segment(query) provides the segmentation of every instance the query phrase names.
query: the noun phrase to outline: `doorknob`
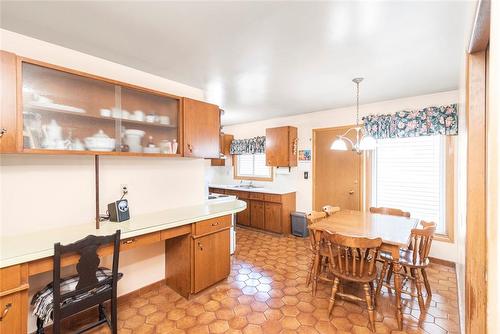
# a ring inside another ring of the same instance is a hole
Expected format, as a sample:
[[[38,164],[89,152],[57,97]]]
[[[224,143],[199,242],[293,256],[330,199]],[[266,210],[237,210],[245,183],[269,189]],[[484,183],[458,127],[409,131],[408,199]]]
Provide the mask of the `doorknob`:
[[[351,190],[349,192],[350,195],[354,194],[354,192],[355,191]]]

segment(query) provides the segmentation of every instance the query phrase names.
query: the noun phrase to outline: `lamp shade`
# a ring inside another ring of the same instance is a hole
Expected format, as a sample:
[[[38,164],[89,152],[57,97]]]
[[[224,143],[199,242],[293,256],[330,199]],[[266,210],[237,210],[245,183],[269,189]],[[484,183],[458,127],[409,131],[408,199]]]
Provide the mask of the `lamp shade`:
[[[337,138],[332,144],[330,148],[331,150],[335,150],[346,151],[348,150],[346,143],[343,139],[339,138]]]
[[[359,148],[361,150],[372,150],[376,148],[376,141],[373,137],[369,135],[364,135],[360,141]]]

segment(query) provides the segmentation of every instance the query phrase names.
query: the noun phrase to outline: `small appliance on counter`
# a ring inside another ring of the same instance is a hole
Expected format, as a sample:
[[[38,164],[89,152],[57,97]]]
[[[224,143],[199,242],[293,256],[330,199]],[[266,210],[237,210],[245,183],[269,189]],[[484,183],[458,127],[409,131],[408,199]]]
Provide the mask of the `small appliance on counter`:
[[[128,202],[127,200],[123,198],[119,200],[108,204],[108,208],[109,220],[113,222],[122,222],[130,219],[130,215]]]

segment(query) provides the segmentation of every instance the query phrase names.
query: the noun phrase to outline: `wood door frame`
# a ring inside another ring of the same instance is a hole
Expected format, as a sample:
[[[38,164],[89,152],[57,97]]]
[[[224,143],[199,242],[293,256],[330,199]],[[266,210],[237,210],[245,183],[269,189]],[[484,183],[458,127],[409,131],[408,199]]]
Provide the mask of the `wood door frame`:
[[[316,184],[316,155],[317,151],[316,144],[316,137],[318,132],[325,132],[335,130],[344,130],[346,131],[350,128],[354,127],[356,125],[347,125],[343,126],[339,126],[335,127],[323,128],[312,129],[313,134],[312,137],[312,201],[312,211],[314,211],[316,206],[316,199],[315,190]],[[363,172],[365,163],[365,155],[363,154],[360,160],[359,172],[358,181],[358,191],[359,197],[358,199],[361,211],[365,211],[365,202],[363,192],[365,180],[365,176]]]
[[[466,99],[467,174],[466,224],[465,247],[465,324],[464,328],[466,333],[482,334],[488,331],[488,321],[487,312],[488,308],[487,255],[488,247],[486,235],[487,231],[487,161],[487,132],[488,96],[488,61],[490,30],[490,0],[480,0],[478,4],[467,56]]]

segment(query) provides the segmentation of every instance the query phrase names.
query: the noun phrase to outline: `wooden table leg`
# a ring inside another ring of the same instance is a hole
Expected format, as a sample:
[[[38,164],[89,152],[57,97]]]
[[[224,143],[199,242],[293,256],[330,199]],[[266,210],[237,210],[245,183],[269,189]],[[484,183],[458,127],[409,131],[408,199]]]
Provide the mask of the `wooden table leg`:
[[[317,289],[317,285],[319,270],[321,264],[320,263],[320,245],[321,231],[314,231],[315,235],[315,244],[316,242],[315,249],[315,255],[313,265],[313,274],[312,291],[312,295],[315,296],[316,294]]]

